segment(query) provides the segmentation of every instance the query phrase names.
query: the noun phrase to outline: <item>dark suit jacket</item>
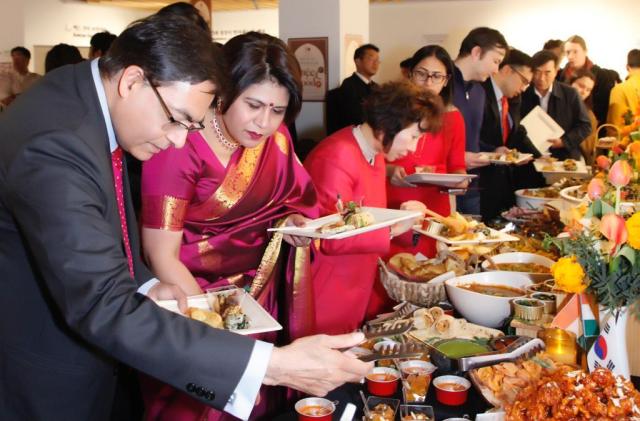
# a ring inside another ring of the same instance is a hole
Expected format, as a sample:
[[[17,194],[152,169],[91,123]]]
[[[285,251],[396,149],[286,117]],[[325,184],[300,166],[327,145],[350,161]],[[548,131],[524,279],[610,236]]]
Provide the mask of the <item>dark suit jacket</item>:
[[[327,102],[327,107],[333,106],[334,103],[338,102],[338,113],[332,109],[327,111],[327,115],[337,116],[337,118],[333,117],[332,120],[338,123],[333,123],[331,128],[336,130],[351,125],[357,125],[363,123],[363,116],[362,103],[365,97],[370,93],[372,85],[375,83],[367,84],[354,72],[350,77],[344,79],[339,89],[338,99],[332,98],[331,105]]]
[[[581,159],[580,143],[591,133],[592,129],[591,124],[587,110],[577,91],[572,87],[556,80],[553,84],[551,96],[549,100],[548,113],[565,131],[562,137],[564,148],[554,148],[550,149],[551,155],[561,160],[570,158],[575,159]],[[535,93],[533,84],[522,94],[522,115],[525,116],[536,106],[540,104],[539,98]]]
[[[223,409],[237,384],[248,362],[254,343],[251,339],[215,329],[164,310],[135,290],[153,276],[140,260],[137,230],[128,190],[125,197],[129,230],[137,280],[131,279],[123,248],[106,129],[88,62],[76,65],[63,67],[45,76],[39,84],[19,98],[0,118],[0,321],[0,359],[2,366],[0,381],[0,420],[103,420],[109,417],[113,400],[117,360],[171,385],[212,406]]]
[[[483,120],[480,132],[480,151],[492,152],[501,145],[525,153],[533,153],[537,156],[541,156],[526,135],[526,129],[520,125],[521,115],[520,111],[521,103],[520,96],[509,100],[509,112],[512,122],[506,145],[503,145],[501,117],[491,78],[481,84],[485,91],[486,99],[484,106]],[[528,176],[535,176],[535,168],[530,175],[532,168],[524,169],[533,164],[528,164],[521,167],[516,167],[504,165],[491,165],[480,169],[480,186],[481,190],[480,197],[481,213],[483,220],[487,221],[499,215],[501,211],[509,209],[515,202],[514,192],[519,184],[519,180]]]

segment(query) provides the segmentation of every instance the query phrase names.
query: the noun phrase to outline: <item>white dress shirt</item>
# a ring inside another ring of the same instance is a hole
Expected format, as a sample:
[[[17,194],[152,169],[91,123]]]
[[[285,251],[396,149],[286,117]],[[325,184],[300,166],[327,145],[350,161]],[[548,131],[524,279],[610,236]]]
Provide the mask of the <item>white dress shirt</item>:
[[[553,87],[553,83],[547,92],[544,96],[543,96],[538,90],[534,88],[534,92],[538,97],[540,101],[540,106],[547,114],[548,112],[548,106]]]
[[[378,153],[370,144],[366,139],[360,129],[360,125],[354,126],[352,132],[364,157],[370,165],[374,166],[376,156]]]

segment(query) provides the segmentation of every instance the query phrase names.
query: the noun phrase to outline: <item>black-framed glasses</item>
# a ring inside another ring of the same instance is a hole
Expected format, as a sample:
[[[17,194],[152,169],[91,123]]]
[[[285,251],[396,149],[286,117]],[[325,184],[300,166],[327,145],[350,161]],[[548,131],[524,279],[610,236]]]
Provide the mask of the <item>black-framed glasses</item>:
[[[530,81],[519,71],[514,67],[513,66],[509,66],[520,78],[523,85],[524,85],[525,89],[530,85],[531,81]]]
[[[412,76],[414,77],[417,82],[423,83],[430,79],[432,80],[434,84],[439,84],[444,82],[449,79],[449,75],[438,72],[430,72],[418,69],[412,72]]]
[[[162,98],[156,87],[151,81],[148,81],[150,86],[155,94],[170,124],[174,126],[188,131],[189,132],[194,132],[199,131],[205,128],[203,122],[193,122],[189,125],[175,119],[172,114],[165,102]]]

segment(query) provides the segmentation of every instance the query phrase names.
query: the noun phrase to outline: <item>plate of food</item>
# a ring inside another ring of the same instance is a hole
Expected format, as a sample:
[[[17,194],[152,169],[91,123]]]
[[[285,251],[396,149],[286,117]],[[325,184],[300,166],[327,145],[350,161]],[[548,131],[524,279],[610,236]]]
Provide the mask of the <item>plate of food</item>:
[[[341,206],[339,200],[338,213],[309,221],[305,227],[299,227],[291,226],[271,228],[267,231],[276,232],[281,232],[285,234],[306,237],[324,239],[343,239],[387,227],[399,222],[412,219],[422,218],[423,214],[419,211],[412,211],[359,206],[354,202],[348,202],[346,206]]]
[[[514,149],[512,149],[505,153],[498,153],[486,152],[482,154],[493,164],[498,165],[517,165],[525,162],[533,158],[533,154],[520,152]]]
[[[589,175],[589,170],[584,162],[571,159],[567,159],[563,161],[559,161],[555,158],[551,157],[545,157],[534,160],[534,165],[537,171],[544,174],[560,175],[565,176],[575,176],[580,175],[585,176]]]
[[[472,219],[468,219],[456,212],[454,212],[450,217],[439,217],[431,218],[425,221],[422,226],[414,226],[414,231],[430,237],[449,245],[470,245],[475,244],[498,243],[512,241],[518,241],[517,237],[498,231],[488,227],[482,223]]]
[[[250,295],[243,289],[231,287],[208,291],[206,294],[197,295],[188,297],[188,309],[186,314],[181,313],[176,300],[160,300],[155,303],[168,310],[202,322],[214,328],[226,329],[242,335],[246,335],[281,330],[282,326]]]
[[[449,174],[439,173],[417,172],[404,178],[405,181],[415,184],[429,184],[451,188],[466,180],[470,180],[478,176],[474,174]]]

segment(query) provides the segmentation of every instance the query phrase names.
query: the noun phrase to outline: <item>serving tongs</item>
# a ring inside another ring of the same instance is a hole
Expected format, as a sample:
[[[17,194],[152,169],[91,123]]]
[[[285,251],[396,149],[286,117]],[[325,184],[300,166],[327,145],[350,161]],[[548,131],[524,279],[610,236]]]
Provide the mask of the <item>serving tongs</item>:
[[[386,359],[402,359],[419,358],[426,352],[425,348],[420,344],[412,342],[397,344],[381,346],[379,350],[367,355],[363,355],[358,357],[362,362],[371,362]]]
[[[392,320],[399,319],[403,318],[411,314],[420,307],[414,305],[408,302],[404,301],[395,307],[393,312],[381,314],[375,319],[371,320],[366,323],[367,325],[372,326],[388,322]]]
[[[411,320],[404,320],[402,321],[398,321],[390,325],[364,326],[362,330],[365,337],[365,342],[369,340],[400,335],[407,333],[411,328],[413,324]],[[347,351],[354,348],[340,348],[339,351]]]
[[[411,328],[413,324],[411,320],[402,320],[392,324],[388,326],[382,325],[368,326],[364,326],[362,330],[367,340],[385,337],[390,337],[407,333]]]
[[[545,344],[541,339],[537,338],[532,339],[527,337],[520,337],[512,343],[507,346],[504,350],[486,354],[461,358],[458,361],[458,366],[460,370],[467,371],[472,369],[496,364],[504,362],[511,362],[523,358],[527,359],[534,356],[539,352],[545,349]]]

